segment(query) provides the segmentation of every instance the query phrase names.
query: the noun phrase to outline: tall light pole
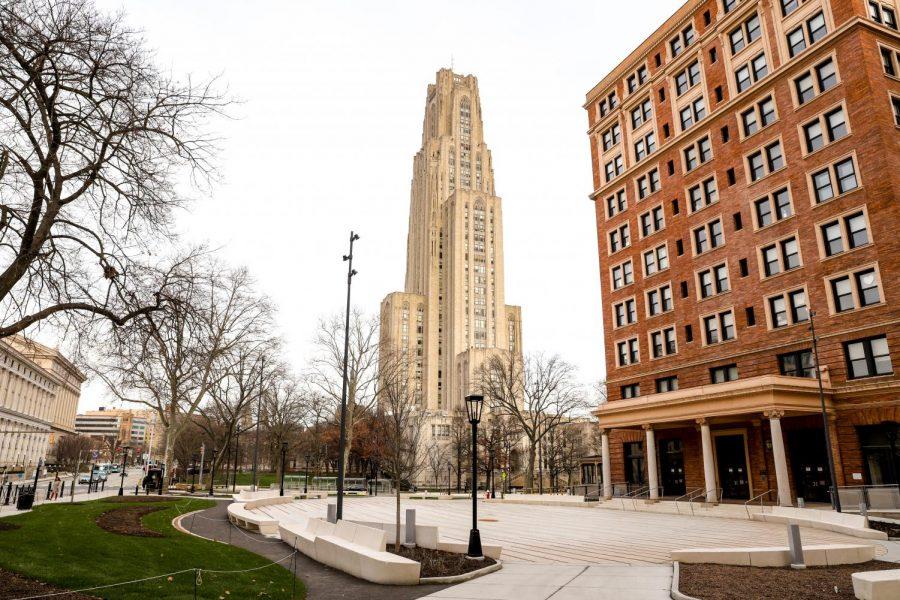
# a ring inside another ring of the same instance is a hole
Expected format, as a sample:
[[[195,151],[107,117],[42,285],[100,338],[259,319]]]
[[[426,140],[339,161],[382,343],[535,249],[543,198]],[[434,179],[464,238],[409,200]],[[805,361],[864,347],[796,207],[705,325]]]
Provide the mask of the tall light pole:
[[[340,423],[339,450],[338,464],[336,520],[342,520],[345,469],[344,460],[346,444],[346,417],[347,407],[348,373],[349,334],[350,320],[351,292],[352,279],[357,273],[352,267],[354,242],[359,239],[358,235],[351,230],[349,244],[349,253],[343,256],[343,261],[348,262],[346,307],[345,320],[345,337],[343,361],[343,378]]]
[[[252,485],[251,489],[253,492],[257,491],[257,468],[260,428],[261,412],[261,406],[263,394],[265,357],[261,357],[260,376],[260,387],[257,405],[257,415],[255,427],[255,438],[253,455],[252,476]]]
[[[817,379],[823,426],[831,483],[831,493],[832,505],[835,511],[841,513],[841,506],[838,491],[832,445],[830,435],[830,427],[826,410],[822,378],[817,343],[817,338],[815,333],[814,324],[815,311],[809,310],[810,326],[810,331],[812,336],[812,340],[815,371]]]
[[[481,417],[484,401],[483,395],[470,395],[464,398],[469,421],[472,427],[472,522],[466,558],[474,560],[484,560],[483,552],[477,522],[477,446],[478,441],[477,434],[477,428]]]
[[[288,451],[288,442],[283,440],[281,447],[281,465],[280,488],[280,496],[284,496],[284,484],[286,465],[286,455]]]
[[[129,448],[128,446],[122,446],[123,453],[120,478],[120,488],[118,492],[118,496],[124,496],[124,483],[126,467],[126,463],[127,455]]]
[[[210,484],[208,493],[209,497],[214,497],[214,489],[215,471],[217,454],[218,450],[215,446],[212,451],[212,460],[210,470]],[[226,475],[226,487],[227,485],[227,473]]]

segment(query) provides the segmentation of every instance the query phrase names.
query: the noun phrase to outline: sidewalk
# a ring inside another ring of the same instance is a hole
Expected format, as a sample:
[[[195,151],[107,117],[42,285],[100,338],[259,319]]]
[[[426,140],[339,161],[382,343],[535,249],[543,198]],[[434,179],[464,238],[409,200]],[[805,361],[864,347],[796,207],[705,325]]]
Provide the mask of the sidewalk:
[[[76,491],[74,498],[74,502],[92,500],[117,495],[119,488],[120,481],[117,476],[114,482],[112,478],[106,482],[105,491],[97,491],[89,494],[85,491]],[[71,476],[66,482],[66,488],[63,496],[55,500],[46,500],[46,485],[38,487],[38,492],[34,507],[46,504],[56,504],[72,502],[73,500],[70,493],[72,481]],[[124,491],[125,495],[133,495],[135,483],[140,481],[141,469],[131,469],[126,475]],[[17,510],[13,500],[8,506],[0,504],[0,518],[28,512]],[[81,489],[86,491],[87,486],[81,485]]]

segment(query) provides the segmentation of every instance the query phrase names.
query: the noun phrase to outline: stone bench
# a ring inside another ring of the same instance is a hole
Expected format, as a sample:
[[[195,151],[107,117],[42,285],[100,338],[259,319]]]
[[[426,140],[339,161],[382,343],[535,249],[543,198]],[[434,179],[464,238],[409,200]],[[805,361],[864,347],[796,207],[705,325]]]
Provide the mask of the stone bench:
[[[855,597],[861,600],[894,600],[900,597],[900,568],[891,570],[886,570],[852,573],[853,588]]]
[[[791,565],[789,547],[779,547],[710,548],[683,549],[670,552],[671,560],[686,563],[702,563],[762,567],[785,567]],[[876,547],[869,545],[841,544],[803,545],[804,563],[808,566],[827,566],[862,563],[874,560]]]
[[[416,524],[416,545],[429,549],[445,551],[455,553],[465,553],[468,549],[468,542],[445,542],[440,540],[439,530],[437,526]],[[396,523],[354,521],[358,524],[377,529],[383,530],[386,534],[387,545],[395,543]],[[502,546],[482,544],[482,550],[484,555],[499,561],[502,551]],[[406,523],[400,523],[400,534],[401,544],[406,538]]]
[[[228,517],[229,521],[241,528],[253,531],[257,531],[262,534],[267,535],[278,533],[278,520],[247,510],[245,503],[236,502],[229,505],[227,509]]]
[[[866,517],[855,514],[839,513],[832,511],[775,506],[770,512],[752,513],[753,520],[775,523],[795,523],[802,526],[836,532],[867,539],[887,540],[887,533],[869,528]]]

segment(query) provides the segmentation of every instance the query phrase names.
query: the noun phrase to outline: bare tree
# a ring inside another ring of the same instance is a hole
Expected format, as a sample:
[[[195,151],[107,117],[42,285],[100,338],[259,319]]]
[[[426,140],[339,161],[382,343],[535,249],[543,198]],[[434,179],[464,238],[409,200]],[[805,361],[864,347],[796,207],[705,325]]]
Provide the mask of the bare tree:
[[[158,249],[172,238],[173,210],[184,203],[174,185],[182,169],[192,172],[194,183],[207,183],[215,174],[211,163],[216,141],[204,130],[211,116],[222,112],[230,101],[214,89],[214,82],[179,81],[159,70],[139,33],[126,25],[120,16],[107,16],[97,11],[90,0],[6,0],[0,4],[0,337],[10,336],[45,318],[64,325],[102,317],[118,325],[161,308],[169,280],[144,276],[147,267],[159,267]]]
[[[216,263],[208,262],[198,265],[192,261],[179,273],[176,299],[167,303],[162,311],[142,316],[127,327],[113,329],[106,343],[107,360],[96,369],[109,388],[120,400],[144,404],[157,412],[165,432],[164,461],[169,468],[175,441],[209,396],[210,390],[236,358],[233,351],[249,339],[265,339],[271,324],[272,310],[267,300],[253,293],[251,279],[244,269],[228,270]]]
[[[471,445],[471,427],[462,411],[458,409],[451,414],[450,433],[450,453],[455,459],[456,481],[456,491],[461,492],[462,471],[465,459],[470,451]]]
[[[276,481],[280,479],[282,468],[280,460],[282,444],[286,442],[290,445],[296,441],[296,437],[305,412],[305,403],[298,382],[288,377],[282,367],[274,384],[263,393],[262,424],[266,433],[266,439],[268,443],[268,451],[271,461],[275,465]]]
[[[56,460],[59,466],[68,471],[75,472],[81,462],[89,455],[93,445],[93,441],[90,437],[82,435],[64,435],[58,441],[56,447]]]
[[[348,464],[355,426],[372,406],[375,397],[374,390],[377,376],[378,342],[378,319],[364,316],[359,310],[354,309],[350,316],[347,380],[346,431],[347,438],[343,459],[345,470]],[[314,387],[331,400],[335,418],[339,423],[343,389],[344,339],[345,323],[343,314],[337,314],[329,318],[320,320],[315,338],[316,353],[311,362],[309,381]]]
[[[426,459],[436,488],[440,486],[440,478],[446,472],[446,468],[449,463],[449,445],[447,442],[432,438],[427,445],[425,451]]]
[[[405,480],[412,481],[422,469],[426,454],[421,446],[421,439],[427,414],[422,405],[420,395],[415,389],[410,370],[411,362],[408,352],[382,348],[379,363],[378,411],[376,419],[380,440],[380,455],[381,465],[390,475],[394,483],[396,501],[395,540],[395,551],[400,549],[401,482]]]
[[[583,395],[574,378],[575,368],[557,355],[548,357],[540,353],[523,357],[513,353],[501,352],[493,355],[479,367],[478,376],[482,391],[494,408],[518,421],[522,431],[528,442],[525,476],[525,488],[530,491],[534,485],[535,460],[538,444],[561,423],[585,406]]]

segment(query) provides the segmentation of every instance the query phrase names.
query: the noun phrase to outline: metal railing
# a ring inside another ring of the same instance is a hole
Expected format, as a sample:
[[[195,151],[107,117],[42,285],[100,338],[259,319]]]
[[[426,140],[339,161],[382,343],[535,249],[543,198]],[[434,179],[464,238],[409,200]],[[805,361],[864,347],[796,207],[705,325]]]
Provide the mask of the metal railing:
[[[632,500],[633,504],[635,504],[633,500],[635,495],[641,494],[645,492],[649,492],[649,486],[645,486],[638,489],[628,493],[619,497],[621,501],[621,508],[624,512],[625,508],[625,500]]]
[[[572,485],[569,489],[569,493],[574,496],[583,495],[586,502],[599,500],[601,493],[601,484],[597,483],[592,484],[584,484]]]
[[[702,492],[704,488],[701,487],[690,490],[684,494],[674,499],[674,503],[677,511],[679,515],[680,513],[679,502],[687,499],[688,503],[693,496],[693,495],[699,492]]]
[[[698,498],[703,498],[702,507],[707,508],[711,505],[717,505],[721,503],[722,496],[724,492],[723,488],[717,488],[705,489],[689,498],[688,501],[690,507],[692,516],[694,515],[694,501]],[[713,494],[714,502],[708,502],[707,497],[711,491]]]
[[[900,484],[887,484],[883,485],[839,486],[838,493],[842,509],[852,511],[858,508],[861,504],[865,504],[866,510],[895,510],[900,509]]]
[[[760,513],[764,511],[764,502],[763,498],[766,496],[771,496],[772,493],[775,492],[775,504],[779,504],[779,498],[777,494],[777,490],[773,489],[770,489],[749,499],[744,503],[745,509],[747,513],[748,519],[751,519],[750,511],[749,510],[749,506],[759,500]]]
[[[649,499],[654,488],[647,486],[646,490],[642,491],[638,493],[631,496],[632,501],[633,509],[637,511],[636,505],[636,501],[646,495],[648,499]],[[664,494],[664,490],[663,486],[656,486],[657,495],[657,499],[661,498]]]

